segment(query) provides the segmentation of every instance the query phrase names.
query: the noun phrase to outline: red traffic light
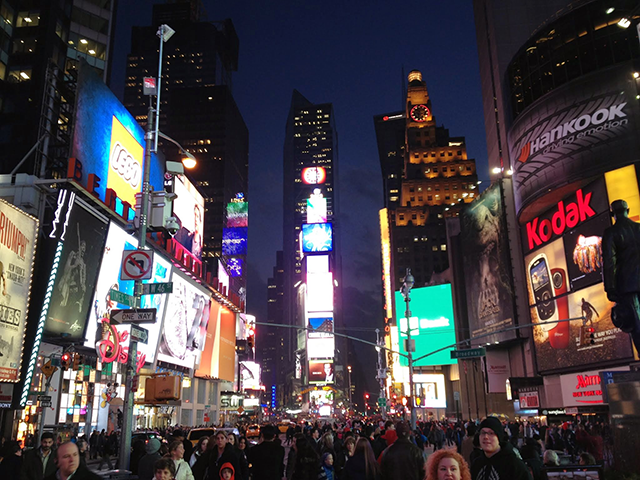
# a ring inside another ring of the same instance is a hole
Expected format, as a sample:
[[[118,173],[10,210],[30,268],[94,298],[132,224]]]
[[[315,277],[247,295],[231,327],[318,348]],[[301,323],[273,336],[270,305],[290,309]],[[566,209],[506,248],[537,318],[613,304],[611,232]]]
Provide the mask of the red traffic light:
[[[368,398],[370,397],[368,393],[366,393],[365,396],[366,399],[370,399]]]

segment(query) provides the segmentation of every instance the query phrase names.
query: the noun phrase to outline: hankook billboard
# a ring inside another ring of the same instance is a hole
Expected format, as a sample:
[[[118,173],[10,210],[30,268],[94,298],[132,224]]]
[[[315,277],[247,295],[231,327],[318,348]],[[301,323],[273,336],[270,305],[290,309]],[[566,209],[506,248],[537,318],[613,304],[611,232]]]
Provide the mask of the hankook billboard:
[[[527,219],[543,210],[532,204],[555,189],[583,179],[600,175],[609,170],[629,164],[636,160],[639,149],[638,132],[640,125],[640,111],[636,97],[638,93],[631,63],[624,63],[577,79],[554,90],[535,103],[516,118],[508,134],[508,144],[512,162],[516,209],[520,216],[525,207],[532,207],[532,212],[524,212]]]

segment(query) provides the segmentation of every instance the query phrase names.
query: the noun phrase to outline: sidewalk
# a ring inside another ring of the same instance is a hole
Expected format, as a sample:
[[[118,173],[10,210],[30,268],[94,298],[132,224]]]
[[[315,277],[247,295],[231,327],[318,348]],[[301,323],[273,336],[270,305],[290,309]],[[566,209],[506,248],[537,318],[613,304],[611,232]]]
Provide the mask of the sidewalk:
[[[102,467],[102,470],[98,470],[100,463],[101,459],[93,459],[87,460],[87,466],[90,471],[97,474],[103,478],[112,480],[121,479],[137,478],[137,476],[133,476],[129,471],[123,470],[118,469],[118,456],[110,456],[111,462],[115,469],[109,469],[105,462]]]

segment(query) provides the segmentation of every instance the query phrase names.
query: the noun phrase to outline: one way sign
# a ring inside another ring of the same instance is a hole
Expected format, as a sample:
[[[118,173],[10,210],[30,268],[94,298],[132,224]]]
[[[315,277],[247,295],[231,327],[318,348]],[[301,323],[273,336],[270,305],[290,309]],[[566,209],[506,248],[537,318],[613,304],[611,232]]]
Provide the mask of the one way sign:
[[[148,309],[131,309],[121,310],[115,309],[110,312],[110,319],[111,323],[118,324],[133,324],[156,323],[156,314],[157,310],[153,307]]]

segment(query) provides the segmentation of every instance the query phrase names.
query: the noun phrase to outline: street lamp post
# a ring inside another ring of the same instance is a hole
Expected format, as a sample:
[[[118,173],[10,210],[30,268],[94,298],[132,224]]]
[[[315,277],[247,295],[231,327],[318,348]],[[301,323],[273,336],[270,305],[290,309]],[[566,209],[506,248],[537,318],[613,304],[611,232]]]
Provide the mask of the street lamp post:
[[[352,406],[352,395],[351,378],[352,368],[350,364],[347,368],[348,368],[348,393],[349,407],[351,410]]]
[[[383,350],[381,347],[384,345],[384,340],[379,337],[380,330],[376,328],[376,342],[378,345],[376,348],[378,355],[378,373],[377,378],[380,384],[379,404],[381,411],[381,413],[383,420],[386,420],[386,392],[385,383],[387,376],[387,372],[385,367],[384,367]]]
[[[406,307],[405,316],[407,323],[407,332],[406,347],[408,364],[410,392],[409,393],[410,400],[409,405],[411,416],[411,427],[414,431],[416,427],[416,414],[414,400],[413,360],[412,354],[414,350],[414,343],[412,342],[411,335],[410,319],[411,315],[410,306],[410,292],[413,287],[415,282],[414,278],[411,274],[411,269],[407,268],[405,277],[401,288],[401,292],[405,300]]]

